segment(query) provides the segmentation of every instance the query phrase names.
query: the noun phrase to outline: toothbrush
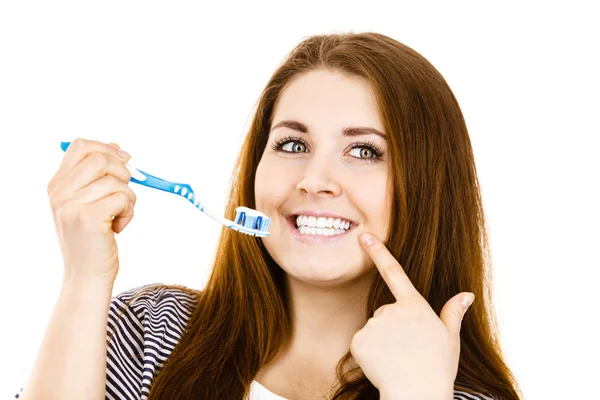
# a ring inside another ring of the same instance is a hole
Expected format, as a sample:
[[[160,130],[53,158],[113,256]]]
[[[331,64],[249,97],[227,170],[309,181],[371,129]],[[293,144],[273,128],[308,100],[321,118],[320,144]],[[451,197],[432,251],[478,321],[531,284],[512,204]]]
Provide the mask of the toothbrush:
[[[135,183],[181,196],[191,202],[194,206],[214,220],[229,228],[248,235],[260,237],[264,237],[269,236],[268,229],[271,219],[261,212],[245,207],[236,207],[236,213],[235,222],[220,216],[206,207],[196,195],[190,185],[186,183],[179,183],[167,181],[142,171],[127,163],[125,165],[131,173],[131,177],[130,181]],[[71,142],[61,142],[62,151],[66,151]]]

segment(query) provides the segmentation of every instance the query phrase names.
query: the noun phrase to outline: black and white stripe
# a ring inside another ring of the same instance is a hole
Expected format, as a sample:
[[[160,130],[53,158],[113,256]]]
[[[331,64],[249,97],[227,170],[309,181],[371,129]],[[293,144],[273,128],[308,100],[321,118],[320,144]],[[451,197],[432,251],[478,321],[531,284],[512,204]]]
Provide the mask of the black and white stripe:
[[[109,309],[107,328],[107,338],[112,335],[107,348],[106,400],[146,400],[154,378],[160,370],[182,334],[195,306],[195,297],[178,288],[158,288],[147,290],[149,286],[155,286],[159,284],[150,284],[131,289],[113,297]],[[268,400],[281,398],[265,390],[251,390],[248,400]],[[460,391],[454,391],[454,400],[495,400],[482,394],[476,396]],[[125,304],[137,295],[127,308]],[[14,398],[19,398],[22,390]],[[259,384],[253,381],[253,387]]]
[[[150,285],[146,285],[125,292],[115,297],[111,303],[108,319],[107,332],[113,335],[107,350],[107,367],[106,400],[132,400],[147,399],[150,387],[154,378],[163,365],[182,334],[195,306],[195,300],[193,296],[179,289],[161,288],[149,291],[135,299],[128,307],[124,308],[126,302]],[[124,313],[122,317],[118,318],[120,313]]]

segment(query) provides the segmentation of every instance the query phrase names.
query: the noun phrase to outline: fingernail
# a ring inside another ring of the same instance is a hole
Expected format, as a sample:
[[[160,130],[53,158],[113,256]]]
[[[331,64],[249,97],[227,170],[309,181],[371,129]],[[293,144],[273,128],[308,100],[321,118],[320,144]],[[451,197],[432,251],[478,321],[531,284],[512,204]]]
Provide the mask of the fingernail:
[[[473,293],[468,293],[470,294],[465,295],[462,300],[461,303],[465,310],[466,311],[470,306],[473,303],[475,296]]]
[[[130,154],[123,150],[119,150],[119,155],[124,158],[128,158],[131,157]]]
[[[374,242],[373,236],[367,233],[366,233],[361,235],[361,239],[364,244],[368,247],[370,247]]]

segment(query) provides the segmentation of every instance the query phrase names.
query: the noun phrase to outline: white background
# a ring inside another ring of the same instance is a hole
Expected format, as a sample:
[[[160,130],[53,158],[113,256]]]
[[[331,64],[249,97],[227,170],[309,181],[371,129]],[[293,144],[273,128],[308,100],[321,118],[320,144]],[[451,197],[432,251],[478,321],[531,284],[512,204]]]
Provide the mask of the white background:
[[[470,132],[483,194],[492,249],[495,305],[499,317],[502,345],[508,362],[529,399],[589,398],[599,396],[598,292],[599,160],[599,43],[598,12],[584,2],[498,4],[494,7],[480,3],[382,2],[227,2],[219,6],[202,2],[145,1],[61,2],[3,1],[0,5],[0,100],[2,247],[0,253],[2,362],[0,366],[0,398],[11,397],[27,379],[60,287],[63,265],[45,189],[62,158],[59,142],[81,137],[108,142],[115,141],[132,154],[131,164],[163,178],[190,182],[208,205],[223,211],[232,168],[261,90],[284,57],[302,38],[317,33],[377,31],[406,44],[425,56],[446,78],[461,105]],[[150,282],[178,283],[195,288],[203,288],[221,227],[181,198],[131,183],[138,196],[135,219],[118,238],[122,264],[113,294]]]

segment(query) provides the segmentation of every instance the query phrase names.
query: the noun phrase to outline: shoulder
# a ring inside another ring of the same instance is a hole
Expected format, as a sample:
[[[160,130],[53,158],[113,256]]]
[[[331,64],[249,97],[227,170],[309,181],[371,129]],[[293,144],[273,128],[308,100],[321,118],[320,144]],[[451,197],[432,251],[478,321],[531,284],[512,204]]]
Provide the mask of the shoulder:
[[[183,286],[169,285],[154,283],[130,289],[112,297],[108,313],[107,330],[107,339],[109,343],[114,336],[140,334],[144,326],[150,327],[164,320],[164,324],[179,331],[183,330],[195,307],[196,297],[193,293],[194,291]]]
[[[499,400],[497,399],[480,393],[474,394],[468,393],[463,391],[455,390],[454,389],[454,394],[453,399],[456,400]]]
[[[198,292],[180,285],[167,285],[159,283],[153,283],[130,289],[112,297],[109,312],[109,329],[112,322],[116,322],[115,318],[123,316],[129,319],[135,319],[142,320],[168,313],[175,318],[171,322],[181,323],[185,323],[190,316],[196,304]]]
[[[153,283],[130,289],[112,297],[108,313],[107,330],[106,386],[107,398],[138,399],[148,392],[152,382],[181,337],[195,308],[199,292],[182,286]]]
[[[176,333],[181,335],[196,305],[198,292],[180,285],[167,285],[159,283],[154,283],[133,288],[112,297],[108,313],[107,330],[107,340],[110,344],[112,339],[121,337],[138,342],[146,335],[157,335],[167,327],[171,334]]]
[[[195,296],[201,292],[179,285],[168,285],[160,283],[152,283],[130,289],[113,296],[111,302],[111,309],[115,307],[122,307],[126,304],[133,306],[136,311],[147,311],[157,304],[166,301],[174,301],[187,308],[195,303]]]

